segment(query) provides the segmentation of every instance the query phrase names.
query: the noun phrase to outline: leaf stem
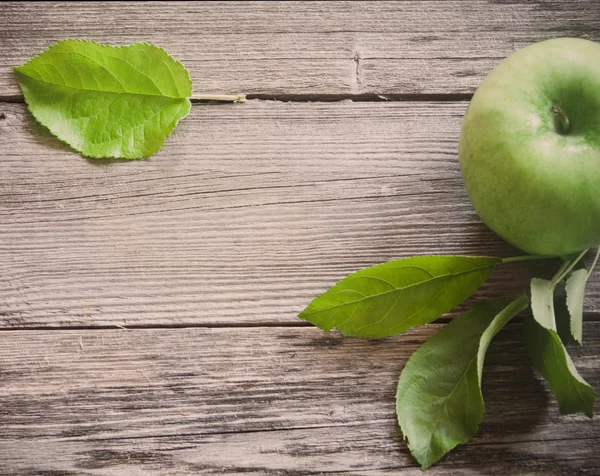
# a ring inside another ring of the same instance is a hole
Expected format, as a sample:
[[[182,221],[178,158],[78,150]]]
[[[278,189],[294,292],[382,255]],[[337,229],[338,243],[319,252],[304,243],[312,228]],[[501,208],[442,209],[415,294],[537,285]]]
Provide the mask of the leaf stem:
[[[565,260],[561,265],[551,280],[553,284],[553,286],[561,280],[559,279],[563,274],[564,270],[568,267],[571,262],[571,260]]]
[[[191,101],[196,102],[212,101],[223,102],[246,102],[246,95],[208,95],[203,95],[193,96],[189,98]]]
[[[597,250],[596,255],[588,273],[588,278],[589,278],[591,274],[597,263],[600,256],[600,245]]]
[[[501,264],[505,264],[515,262],[534,260],[550,259],[557,258],[553,256],[531,255],[525,255],[523,256],[517,256],[513,257],[503,258]]]
[[[522,294],[519,298],[512,302],[502,311],[497,315],[501,318],[498,318],[500,323],[498,327],[501,328],[505,326],[509,322],[517,315],[529,307],[529,300],[526,294]]]
[[[552,287],[553,289],[557,286],[559,282],[563,280],[574,267],[583,257],[587,253],[588,249],[584,249],[581,253],[571,260],[565,261],[561,266],[552,279]]]

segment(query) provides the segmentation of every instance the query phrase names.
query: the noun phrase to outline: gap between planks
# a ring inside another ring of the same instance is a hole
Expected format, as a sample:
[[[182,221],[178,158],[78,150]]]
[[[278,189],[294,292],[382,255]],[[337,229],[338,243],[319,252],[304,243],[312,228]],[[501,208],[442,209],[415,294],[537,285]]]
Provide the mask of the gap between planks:
[[[306,328],[313,329],[317,327],[308,322],[299,320],[296,322],[270,322],[238,323],[217,323],[195,324],[161,324],[119,325],[75,326],[27,326],[4,328],[0,326],[0,333],[5,332],[16,332],[39,331],[51,330],[52,331],[81,331],[85,330],[93,331],[114,330],[118,329],[125,330],[180,329],[243,329],[270,328],[274,329],[283,328]],[[443,316],[429,323],[422,325],[435,324],[444,324],[449,322],[460,313],[451,311],[450,315]],[[600,322],[600,313],[584,313],[584,322]],[[522,323],[524,319],[522,315],[518,315],[510,321],[513,323]],[[331,332],[335,333],[338,331],[334,328]]]
[[[474,95],[470,93],[430,94],[394,94],[376,93],[354,94],[297,94],[293,93],[285,94],[273,94],[263,93],[261,94],[250,94],[246,95],[246,101],[255,100],[260,100],[278,102],[297,102],[301,103],[310,102],[340,102],[344,101],[363,102],[392,102],[396,101],[415,102],[469,102]],[[5,96],[0,96],[0,103],[10,103],[25,104],[23,95],[7,95]],[[207,100],[192,98],[190,100],[192,104],[205,103],[221,103],[226,101]]]

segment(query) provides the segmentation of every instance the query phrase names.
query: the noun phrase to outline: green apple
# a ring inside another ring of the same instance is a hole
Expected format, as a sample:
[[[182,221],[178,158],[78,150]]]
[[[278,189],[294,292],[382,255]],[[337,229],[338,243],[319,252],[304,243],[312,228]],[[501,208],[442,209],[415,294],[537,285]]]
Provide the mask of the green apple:
[[[484,80],[476,92],[466,112],[460,136],[459,159],[465,186],[476,211],[487,225],[505,240],[528,253],[552,256],[563,256],[600,244],[600,44],[583,39],[561,38],[537,43],[520,50],[501,62]]]

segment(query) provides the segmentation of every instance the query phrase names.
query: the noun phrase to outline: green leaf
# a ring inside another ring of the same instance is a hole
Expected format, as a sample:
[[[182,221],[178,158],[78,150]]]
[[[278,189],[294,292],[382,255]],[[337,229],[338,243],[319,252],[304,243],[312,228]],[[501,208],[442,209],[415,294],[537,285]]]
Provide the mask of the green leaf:
[[[452,321],[424,343],[410,358],[400,376],[396,400],[396,409],[399,424],[412,454],[425,470],[458,444],[467,443],[476,433],[484,413],[484,403],[481,390],[482,369],[486,352],[492,339],[505,324],[529,305],[525,295],[514,301],[501,299],[479,303]]]
[[[576,342],[581,345],[582,341],[582,332],[583,310],[585,287],[588,277],[588,273],[586,269],[580,269],[573,272],[566,281],[566,303],[571,318],[570,321],[570,327],[571,333]]]
[[[534,365],[547,381],[557,400],[562,414],[583,413],[591,418],[593,414],[593,406],[595,399],[595,391],[579,375],[558,334],[556,324],[553,302],[554,287],[552,282],[533,277],[531,285],[532,316],[526,319],[524,327],[525,347]]]
[[[593,418],[593,408],[595,400],[595,393],[592,387],[580,376],[556,331],[545,326],[534,314],[525,320],[524,329],[524,337],[526,350],[536,368],[544,377],[556,397],[562,414],[583,413],[589,417]]]
[[[556,331],[556,323],[554,307],[554,287],[552,282],[548,280],[537,278],[533,278],[531,282],[531,305],[532,311],[540,324],[549,329]]]
[[[563,279],[572,268],[577,269],[571,275],[577,273],[576,278],[580,270],[585,271],[584,264],[581,260],[582,253],[577,256],[566,260],[551,281],[538,278],[533,278],[531,282],[531,307],[538,320],[544,327],[556,331],[564,345],[581,342],[581,330],[583,299],[583,288],[586,282],[571,284],[571,291],[567,290]],[[578,296],[580,309],[578,318],[575,306],[576,292],[581,294]],[[571,297],[571,310],[568,306],[569,293]],[[575,287],[582,285],[581,289]],[[578,334],[573,333],[578,329]]]
[[[23,65],[14,68],[20,86],[30,111],[37,120],[55,135],[85,156],[95,158],[122,158],[133,159],[147,157],[158,151],[179,120],[186,116],[190,110],[191,80],[184,66],[157,46],[145,43],[114,47],[87,41],[65,40],[57,43]]]
[[[343,335],[370,338],[387,337],[404,331],[412,327],[431,322],[465,300],[478,289],[491,273],[495,265],[501,263],[501,259],[492,257],[432,256],[418,256],[385,263],[361,270],[346,277],[329,290],[313,300],[298,316],[326,331],[337,328]]]

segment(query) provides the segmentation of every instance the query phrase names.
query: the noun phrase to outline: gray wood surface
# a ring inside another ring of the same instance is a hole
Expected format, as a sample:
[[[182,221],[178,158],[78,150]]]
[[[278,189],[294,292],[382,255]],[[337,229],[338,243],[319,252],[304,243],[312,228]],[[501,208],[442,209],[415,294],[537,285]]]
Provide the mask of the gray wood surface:
[[[0,417],[6,421],[0,427],[0,473],[24,476],[46,474],[255,474],[320,474],[327,471],[360,474],[422,474],[401,442],[394,415],[394,394],[398,375],[408,356],[441,325],[430,325],[390,339],[369,341],[341,337],[310,328],[91,330],[51,332],[41,331],[0,332]],[[521,325],[510,325],[490,347],[483,381],[488,408],[479,435],[426,473],[431,475],[546,474],[595,474],[600,438],[600,419],[558,416],[555,399],[532,372],[521,345]],[[598,387],[600,323],[585,323],[586,347],[574,349],[575,362],[584,377]]]
[[[489,70],[501,59],[525,44],[560,35],[600,40],[600,1],[440,1],[308,2],[0,3],[0,476],[256,474],[264,475],[369,474],[422,474],[401,439],[394,417],[394,386],[408,356],[443,324],[432,324],[386,340],[364,341],[326,334],[299,321],[295,316],[311,299],[350,272],[376,263],[417,254],[521,255],[481,224],[465,194],[457,161],[457,138],[469,97]],[[190,70],[196,93],[248,93],[253,100],[237,105],[195,105],[158,154],[145,162],[90,161],[69,150],[30,118],[10,69],[62,38],[85,38],[117,45],[147,40],[163,46]],[[544,381],[532,370],[521,344],[519,317],[492,343],[483,377],[487,409],[480,433],[427,472],[433,475],[553,475],[600,474],[600,422],[580,416],[562,417]],[[571,349],[577,369],[596,389],[600,388],[600,274],[588,283],[583,347]],[[531,276],[551,273],[557,263],[541,262],[500,267],[471,301],[523,292]]]
[[[6,2],[0,4],[0,95],[20,95],[11,68],[26,61],[57,40],[72,37],[119,45],[148,40],[164,47],[190,70],[196,92],[243,93],[265,97],[291,97],[299,95],[370,96],[470,94],[498,61],[526,44],[556,36],[574,36],[600,40],[600,1],[549,0],[515,1],[453,0],[417,1],[390,2],[192,2],[106,3],[82,2],[45,3],[43,7],[34,3]]]
[[[0,264],[0,292],[5,301],[0,320],[3,327],[119,326],[298,323],[296,316],[312,298],[352,271],[381,262],[417,254],[520,255],[481,224],[468,199],[461,179],[456,150],[460,125],[467,102],[287,103],[254,100],[238,105],[196,105],[162,150],[149,160],[107,164],[83,159],[40,131],[21,104],[0,105],[7,117],[0,125],[0,177],[0,245],[4,258]],[[556,268],[555,262],[501,266],[477,298],[521,294],[534,270]],[[586,311],[600,312],[600,277],[594,276],[588,286]]]

